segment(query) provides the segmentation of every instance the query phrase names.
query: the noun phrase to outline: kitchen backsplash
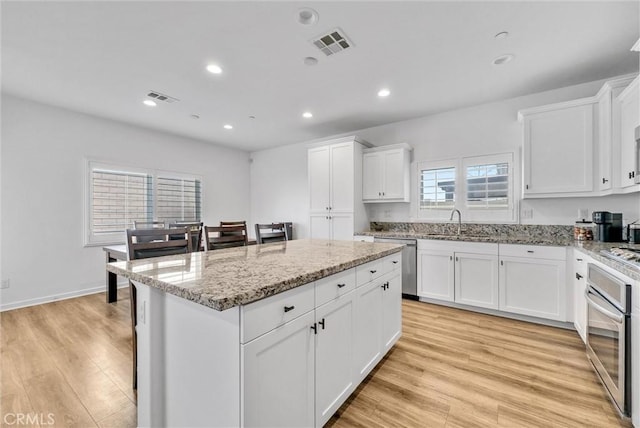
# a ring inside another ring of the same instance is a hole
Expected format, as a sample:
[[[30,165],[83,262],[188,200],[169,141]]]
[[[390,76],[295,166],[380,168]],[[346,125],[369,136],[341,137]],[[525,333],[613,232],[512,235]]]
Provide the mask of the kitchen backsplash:
[[[573,226],[559,225],[527,225],[505,224],[489,224],[463,223],[462,228],[463,232],[469,235],[516,237],[542,236],[573,240]],[[373,231],[383,231],[425,234],[456,234],[458,225],[456,223],[424,223],[402,222],[370,222],[370,229]]]

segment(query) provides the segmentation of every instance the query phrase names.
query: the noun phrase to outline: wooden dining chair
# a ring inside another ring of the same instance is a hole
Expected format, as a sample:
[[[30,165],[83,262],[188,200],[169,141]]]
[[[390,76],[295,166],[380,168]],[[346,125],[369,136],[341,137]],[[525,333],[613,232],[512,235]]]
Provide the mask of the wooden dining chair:
[[[243,246],[248,245],[248,239],[246,225],[239,225],[235,226],[204,226],[205,244],[206,250],[211,250]]]
[[[288,236],[286,227],[284,223],[274,223],[270,224],[255,224],[255,231],[257,244],[262,244],[272,242],[286,241],[290,239]]]
[[[186,227],[181,228],[165,229],[152,228],[148,229],[127,229],[126,233],[127,237],[127,252],[129,260],[133,260],[170,255],[192,253],[191,242],[191,231]],[[137,320],[137,295],[135,287],[130,280],[129,284],[132,334],[133,362],[133,389],[137,390],[137,334],[135,329]],[[181,236],[182,239],[171,239],[171,237]]]
[[[202,251],[202,234],[203,222],[196,222],[176,221],[169,224],[169,228],[178,228],[185,227],[189,228],[191,233],[192,247],[192,251]],[[171,239],[180,239],[179,235],[175,236],[171,234]]]

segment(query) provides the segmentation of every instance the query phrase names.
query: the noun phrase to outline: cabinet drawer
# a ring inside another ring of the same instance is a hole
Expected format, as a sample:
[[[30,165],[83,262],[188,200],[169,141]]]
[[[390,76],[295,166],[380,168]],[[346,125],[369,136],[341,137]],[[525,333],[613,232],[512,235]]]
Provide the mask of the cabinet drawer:
[[[357,287],[358,287],[378,278],[384,274],[384,266],[383,259],[378,259],[356,267],[356,283]]]
[[[310,283],[264,299],[242,307],[241,314],[241,343],[246,343],[263,334],[314,309],[315,305],[314,298],[314,288],[315,283]]]
[[[355,269],[353,268],[346,271],[341,272],[319,280],[315,284],[315,298],[316,306],[319,306],[330,301],[355,289],[356,279]]]
[[[502,256],[523,257],[541,259],[566,260],[566,247],[558,247],[534,245],[499,244],[499,255]]]
[[[402,265],[402,252],[397,253],[393,254],[382,259],[383,269],[385,274],[401,269]]]

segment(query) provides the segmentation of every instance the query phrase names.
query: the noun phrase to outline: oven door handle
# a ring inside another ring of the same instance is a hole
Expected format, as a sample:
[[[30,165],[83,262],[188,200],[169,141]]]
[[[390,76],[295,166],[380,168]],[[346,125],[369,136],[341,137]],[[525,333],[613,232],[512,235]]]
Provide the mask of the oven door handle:
[[[587,302],[597,310],[606,316],[614,321],[619,324],[623,324],[624,319],[624,315],[617,314],[606,309],[600,305],[589,296],[595,293],[591,293],[589,289],[585,289],[585,295]]]

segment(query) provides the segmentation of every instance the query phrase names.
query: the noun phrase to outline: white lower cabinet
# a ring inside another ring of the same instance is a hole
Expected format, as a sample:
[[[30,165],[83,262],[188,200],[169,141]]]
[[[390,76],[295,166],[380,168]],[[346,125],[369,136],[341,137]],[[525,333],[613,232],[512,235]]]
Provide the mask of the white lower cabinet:
[[[242,427],[322,427],[401,336],[401,263],[394,263],[401,255],[394,254],[384,258],[334,275],[241,308],[241,324],[246,331],[241,331],[241,351],[242,407]],[[356,279],[359,271],[362,286],[356,288]],[[371,274],[372,266],[382,271]],[[308,304],[310,296],[315,302],[315,306]]]
[[[573,297],[574,323],[575,328],[581,337],[582,341],[586,343],[586,328],[587,306],[585,295],[587,276],[587,266],[591,259],[590,257],[574,249],[572,261],[573,270],[572,270],[574,290]]]
[[[499,304],[498,297],[498,255],[465,253],[455,253],[455,301],[459,303],[494,309],[498,309]]]
[[[316,381],[315,386],[316,408],[316,426],[323,426],[354,389],[355,381],[353,361],[354,341],[354,332],[353,325],[355,306],[355,291],[351,291],[337,299],[323,305],[316,309],[316,358],[315,371]]]
[[[242,354],[244,370],[243,383],[243,427],[272,427],[276,426],[291,427],[309,427],[314,425],[315,335],[311,327],[314,322],[314,312],[311,311],[265,334],[242,346]]]
[[[566,322],[566,261],[506,256],[501,256],[499,281],[500,285],[500,310],[531,316]]]
[[[454,275],[453,252],[448,250],[418,249],[418,256],[417,276],[418,280],[418,296],[454,302]]]

